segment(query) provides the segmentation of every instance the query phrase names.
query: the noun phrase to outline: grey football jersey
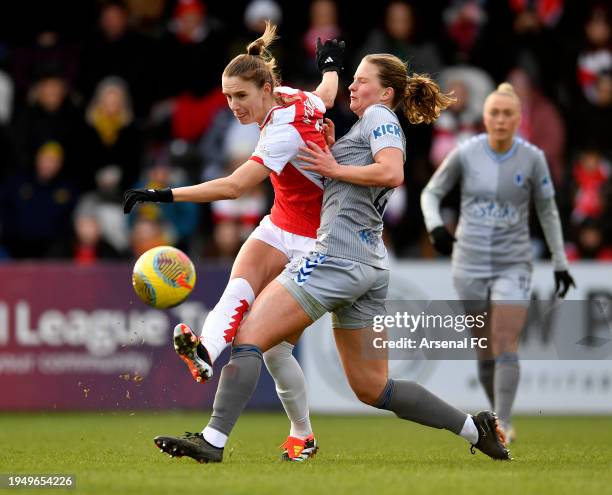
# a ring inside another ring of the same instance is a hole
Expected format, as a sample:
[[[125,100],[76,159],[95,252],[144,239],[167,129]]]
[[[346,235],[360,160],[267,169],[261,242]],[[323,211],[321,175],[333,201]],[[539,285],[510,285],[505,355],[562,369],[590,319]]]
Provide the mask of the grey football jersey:
[[[325,184],[320,227],[317,233],[316,251],[327,255],[356,261],[387,270],[388,266],[387,252],[382,239],[383,223],[382,216],[388,200],[393,192],[393,188],[362,186],[328,179]],[[361,166],[372,164],[376,153],[385,148],[392,147],[401,149],[405,157],[405,138],[397,117],[394,112],[384,105],[377,104],[369,107],[346,135],[337,141],[331,150],[338,164]]]
[[[439,213],[428,206],[428,194],[441,198],[459,181],[461,186],[461,212],[456,234],[457,241],[453,249],[453,271],[456,275],[483,277],[494,276],[514,264],[522,263],[531,268],[531,247],[528,222],[530,199],[539,200],[553,198],[554,190],[545,158],[542,150],[517,137],[509,151],[501,155],[494,152],[489,146],[486,134],[481,134],[466,141],[449,154],[425,188],[422,204],[426,224],[428,231],[442,224]]]

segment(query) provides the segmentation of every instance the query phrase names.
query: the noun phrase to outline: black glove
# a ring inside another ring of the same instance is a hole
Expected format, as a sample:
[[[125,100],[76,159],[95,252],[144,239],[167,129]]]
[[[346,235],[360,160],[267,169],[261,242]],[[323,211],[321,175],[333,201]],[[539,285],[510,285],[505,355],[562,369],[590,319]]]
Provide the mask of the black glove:
[[[326,40],[324,44],[321,43],[321,39],[317,37],[316,48],[316,59],[319,70],[322,74],[329,71],[335,71],[339,73],[343,68],[343,58],[345,46],[345,42],[334,39],[332,40]]]
[[[444,255],[450,255],[452,252],[453,244],[456,240],[453,235],[449,233],[447,229],[443,226],[440,226],[433,229],[430,233],[430,239],[436,250],[440,253]]]
[[[555,294],[560,298],[564,298],[570,287],[571,286],[575,288],[576,286],[573,278],[566,269],[561,271],[554,271],[555,285]]]
[[[130,213],[132,209],[137,202],[153,202],[168,203],[173,202],[173,194],[171,188],[167,188],[163,189],[129,189],[124,193],[123,204],[124,213],[126,214]]]

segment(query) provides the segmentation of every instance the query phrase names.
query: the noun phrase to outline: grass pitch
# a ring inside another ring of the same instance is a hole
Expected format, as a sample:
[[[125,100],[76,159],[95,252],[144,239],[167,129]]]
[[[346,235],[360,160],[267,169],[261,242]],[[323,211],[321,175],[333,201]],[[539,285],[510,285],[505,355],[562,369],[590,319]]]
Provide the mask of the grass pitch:
[[[223,464],[201,465],[188,458],[172,459],[155,448],[151,438],[158,434],[181,434],[184,430],[198,431],[209,417],[204,413],[148,413],[136,411],[108,413],[0,413],[0,474],[76,474],[76,487],[68,493],[124,495],[129,494],[195,493],[203,495],[295,493],[356,494],[487,494],[516,493],[602,495],[610,492],[612,485],[612,417],[520,417],[514,422],[520,439],[510,447],[515,460],[505,463],[491,461],[482,454],[470,455],[467,442],[447,432],[433,430],[390,417],[314,416],[313,423],[321,449],[315,459],[303,464],[282,463],[278,459],[278,448],[287,434],[287,419],[281,414],[246,414],[240,420],[227,447]],[[40,489],[0,489],[0,493],[45,493]]]

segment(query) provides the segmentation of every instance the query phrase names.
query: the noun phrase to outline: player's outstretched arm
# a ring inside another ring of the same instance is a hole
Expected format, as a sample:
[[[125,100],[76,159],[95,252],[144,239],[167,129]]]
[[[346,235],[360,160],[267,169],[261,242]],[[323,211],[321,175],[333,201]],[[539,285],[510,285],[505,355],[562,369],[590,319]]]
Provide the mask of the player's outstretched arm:
[[[137,202],[190,202],[203,203],[226,199],[236,199],[252,188],[266,179],[271,170],[253,160],[249,160],[227,177],[213,180],[191,186],[180,187],[171,189],[167,188],[162,190],[150,189],[129,189],[124,195],[124,213],[129,213]]]
[[[343,68],[343,62],[345,46],[344,41],[332,40],[327,40],[322,44],[319,37],[316,43],[316,58],[318,67],[322,75],[322,80],[315,92],[323,101],[327,109],[331,108],[334,104],[338,89],[339,79],[339,73]]]

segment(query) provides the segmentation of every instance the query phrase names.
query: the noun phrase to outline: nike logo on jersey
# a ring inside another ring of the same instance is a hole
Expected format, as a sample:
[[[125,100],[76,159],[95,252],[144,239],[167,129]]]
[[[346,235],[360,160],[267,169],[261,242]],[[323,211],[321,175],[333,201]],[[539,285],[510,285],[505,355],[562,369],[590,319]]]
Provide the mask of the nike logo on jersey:
[[[400,127],[396,124],[390,123],[386,123],[388,124],[383,124],[375,128],[372,132],[373,136],[375,140],[383,136],[388,135],[399,137],[401,136],[401,132]]]

